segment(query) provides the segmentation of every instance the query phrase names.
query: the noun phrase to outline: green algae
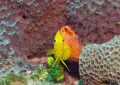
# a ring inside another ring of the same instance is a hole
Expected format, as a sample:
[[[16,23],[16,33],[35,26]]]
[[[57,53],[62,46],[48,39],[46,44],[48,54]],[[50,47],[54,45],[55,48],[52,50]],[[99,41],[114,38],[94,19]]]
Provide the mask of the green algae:
[[[14,83],[12,82],[16,82],[19,81],[23,83],[27,83],[27,79],[25,78],[23,74],[18,74],[12,73],[8,73],[7,75],[2,77],[0,81],[0,85],[12,85]]]
[[[34,78],[41,81],[46,81],[47,79],[48,73],[47,72],[47,68],[46,70],[45,66],[41,66],[41,65],[37,67],[36,70],[31,73],[33,74],[30,74],[31,78]]]
[[[46,68],[45,66],[41,66],[41,65],[36,68],[35,71],[34,70],[30,76],[31,76],[31,77],[41,81],[49,81],[54,82],[62,80],[64,78],[63,69],[63,68],[60,64],[58,67],[58,63],[54,66],[52,67],[54,68],[51,68],[54,61],[54,58],[53,60],[51,56],[49,59],[48,57],[48,66],[50,67]]]

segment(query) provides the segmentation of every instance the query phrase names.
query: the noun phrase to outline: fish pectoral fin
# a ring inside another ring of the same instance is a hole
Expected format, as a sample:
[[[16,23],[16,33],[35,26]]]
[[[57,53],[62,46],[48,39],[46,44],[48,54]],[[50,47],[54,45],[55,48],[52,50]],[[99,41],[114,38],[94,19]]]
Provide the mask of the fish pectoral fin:
[[[60,58],[57,58],[51,68],[51,69],[55,66],[59,59]]]
[[[69,72],[70,70],[69,69],[63,60],[61,58],[61,62],[65,65],[68,70]]]
[[[46,55],[49,55],[54,54],[54,49],[48,49]]]

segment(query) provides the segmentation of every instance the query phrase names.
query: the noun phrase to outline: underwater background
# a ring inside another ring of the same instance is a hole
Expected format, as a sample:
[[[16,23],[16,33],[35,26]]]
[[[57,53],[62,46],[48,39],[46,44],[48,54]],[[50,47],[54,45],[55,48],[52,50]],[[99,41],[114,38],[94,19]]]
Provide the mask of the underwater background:
[[[120,85],[120,25],[120,0],[0,0],[0,85]],[[58,42],[62,43],[56,47],[55,46]],[[60,35],[56,38],[59,29]],[[64,47],[68,46],[67,51]],[[55,53],[56,50],[60,52]]]

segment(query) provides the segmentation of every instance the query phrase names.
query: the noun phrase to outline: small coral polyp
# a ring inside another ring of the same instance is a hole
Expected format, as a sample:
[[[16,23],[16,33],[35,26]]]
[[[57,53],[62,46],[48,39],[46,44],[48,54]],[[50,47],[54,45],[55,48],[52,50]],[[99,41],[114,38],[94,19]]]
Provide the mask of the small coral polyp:
[[[80,76],[83,76],[88,75],[86,79],[85,80],[90,80],[90,77],[95,78],[93,79],[100,83],[101,82],[104,80],[109,80],[112,84],[112,81],[114,81],[119,84],[120,84],[120,75],[117,74],[120,74],[120,67],[119,69],[120,63],[119,64],[120,60],[120,41],[119,43],[120,38],[119,36],[115,36],[115,37],[108,42],[107,42],[103,44],[89,44],[83,47],[82,51],[80,56],[79,63]],[[91,83],[83,80],[85,84],[89,84],[93,83],[91,80]],[[84,77],[82,78],[84,79]]]

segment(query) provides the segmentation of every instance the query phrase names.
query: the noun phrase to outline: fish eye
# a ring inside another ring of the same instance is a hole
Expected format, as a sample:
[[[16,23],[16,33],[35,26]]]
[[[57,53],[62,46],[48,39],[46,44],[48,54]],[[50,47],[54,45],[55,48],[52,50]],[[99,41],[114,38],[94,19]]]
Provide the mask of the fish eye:
[[[54,44],[56,42],[55,38],[54,40]]]
[[[64,42],[64,40],[62,39],[63,44]]]

